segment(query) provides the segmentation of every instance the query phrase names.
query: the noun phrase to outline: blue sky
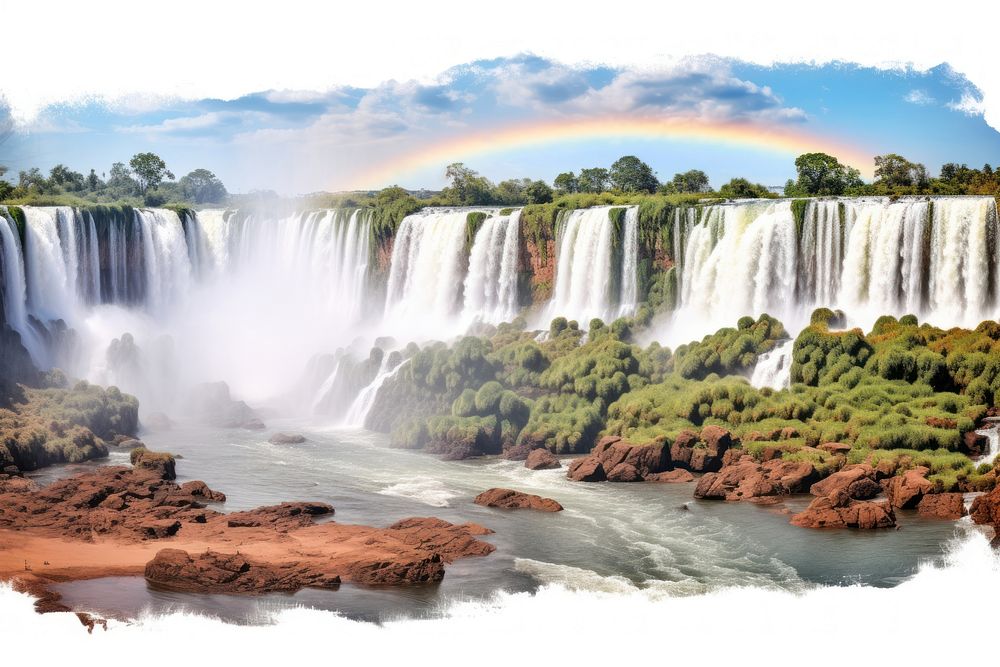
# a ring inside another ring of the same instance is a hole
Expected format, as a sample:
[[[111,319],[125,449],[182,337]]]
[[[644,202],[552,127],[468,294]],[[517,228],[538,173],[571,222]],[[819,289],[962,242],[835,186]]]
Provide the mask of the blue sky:
[[[473,133],[512,124],[548,120],[626,116],[692,119],[709,123],[744,122],[768,127],[785,126],[855,144],[875,154],[895,152],[925,163],[933,174],[948,160],[975,165],[1000,162],[1000,134],[983,120],[980,90],[946,65],[922,72],[906,69],[881,70],[844,64],[763,66],[713,57],[687,58],[668,65],[645,67],[569,67],[551,59],[523,55],[475,61],[448,69],[431,81],[388,81],[372,87],[335,86],[325,90],[268,90],[228,100],[139,97],[110,104],[99,101],[44,106],[33,118],[21,120],[0,148],[0,162],[9,167],[8,181],[20,170],[36,165],[46,171],[59,162],[86,173],[91,167],[101,173],[140,150],[159,153],[178,177],[199,166],[213,170],[235,192],[270,188],[286,194],[342,189],[355,183],[357,175],[402,155]],[[737,175],[775,186],[794,176],[793,155],[689,140],[585,139],[468,157],[457,153],[448,160],[463,160],[493,180],[523,176],[551,180],[558,172],[607,165],[623,154],[636,154],[651,164],[663,180],[691,167],[705,170],[716,186]],[[444,162],[397,175],[396,182],[407,187],[442,187]],[[365,184],[377,188],[390,182]]]

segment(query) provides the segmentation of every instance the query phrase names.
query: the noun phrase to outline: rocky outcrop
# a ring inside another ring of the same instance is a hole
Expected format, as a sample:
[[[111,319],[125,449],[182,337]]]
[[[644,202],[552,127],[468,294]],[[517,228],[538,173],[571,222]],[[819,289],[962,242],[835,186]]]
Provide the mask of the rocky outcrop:
[[[732,445],[732,437],[728,431],[718,426],[710,425],[704,427],[699,436],[691,431],[682,431],[670,446],[669,451],[670,463],[672,467],[685,469],[695,472],[714,472],[720,470],[723,464],[723,458]]]
[[[649,482],[670,483],[686,483],[694,481],[695,477],[691,472],[683,469],[677,469],[669,471],[650,475],[644,480]]]
[[[182,484],[180,488],[182,492],[196,498],[211,502],[226,502],[226,496],[224,493],[210,489],[203,481],[195,480]]]
[[[176,464],[174,456],[168,453],[162,452],[156,452],[148,450],[144,447],[137,447],[130,452],[130,461],[135,469],[147,470],[165,480],[172,480],[176,478],[175,468]]]
[[[285,532],[312,525],[315,517],[333,515],[335,510],[331,505],[324,503],[296,502],[287,502],[276,505],[259,507],[252,510],[231,513],[226,515],[227,524],[228,528],[255,528],[266,527],[278,532]]]
[[[823,496],[815,499],[804,511],[794,515],[791,520],[791,524],[802,527],[818,529],[823,528],[849,528],[868,529],[889,528],[895,526],[895,517],[892,507],[884,502],[859,501],[846,498],[835,499]]]
[[[774,459],[761,463],[748,454],[725,466],[718,473],[706,473],[700,479],[694,493],[695,498],[733,501],[748,500],[753,501],[807,491],[806,490],[820,477],[812,463],[801,461],[787,461],[780,459]]]
[[[238,553],[225,554],[208,551],[193,555],[184,550],[170,548],[161,550],[146,564],[144,574],[146,580],[157,587],[175,590],[205,593],[244,593],[293,592],[304,587],[337,588],[341,581],[340,577],[296,563],[269,563],[252,560]]]
[[[560,461],[547,449],[538,448],[531,451],[526,458],[524,464],[526,468],[533,470],[555,469],[561,467]]]
[[[959,493],[937,493],[923,496],[917,505],[919,515],[927,518],[955,520],[967,515],[963,494]]]
[[[663,443],[653,443],[646,445],[631,445],[618,436],[606,436],[599,441],[589,456],[574,460],[570,465],[568,477],[576,481],[611,481],[624,482],[641,481],[650,476],[670,469],[670,460],[669,451]]]
[[[991,492],[978,496],[973,501],[969,513],[974,523],[984,525],[991,525],[1000,532],[1000,502],[1000,486],[996,486]]]
[[[491,507],[510,509],[530,509],[548,512],[562,512],[563,508],[559,503],[552,499],[504,488],[492,488],[478,495],[474,500],[475,504]]]
[[[57,575],[61,580],[144,573],[152,584],[186,591],[244,593],[296,590],[305,586],[332,587],[342,579],[365,584],[411,584],[438,581],[444,576],[444,565],[458,558],[489,555],[495,547],[478,538],[493,531],[476,524],[454,524],[428,516],[405,519],[385,528],[316,521],[333,515],[334,507],[319,502],[288,502],[225,515],[205,507],[202,501],[223,501],[224,495],[201,482],[187,482],[182,486],[164,478],[161,470],[108,465],[58,481],[40,489],[18,483],[0,486],[0,534],[15,528],[19,540],[31,538],[31,552],[18,553],[16,560],[0,556],[0,579],[18,576],[28,561],[45,564],[47,575]],[[78,540],[79,548],[66,550],[65,539]],[[534,497],[529,504],[554,502]]]
[[[909,509],[917,507],[924,495],[932,493],[934,488],[932,483],[925,478],[930,469],[920,466],[909,470],[901,474],[884,480],[883,485],[887,497],[892,507],[900,509]]]
[[[569,466],[567,475],[572,481],[591,482],[599,482],[606,481],[607,477],[602,464],[596,457],[584,457],[572,461]]]
[[[89,472],[56,481],[40,489],[0,493],[0,527],[41,530],[48,533],[90,541],[106,537],[129,541],[157,540],[177,534],[184,526],[205,524],[227,516],[204,507],[202,501],[224,498],[223,494],[211,490],[202,482],[188,482],[183,487],[165,478],[162,468],[103,466]]]
[[[277,445],[285,445],[300,444],[306,442],[306,438],[302,435],[296,433],[278,432],[269,437],[269,443]]]
[[[809,491],[812,495],[843,500],[851,499],[856,500],[866,500],[876,497],[882,489],[876,480],[876,473],[872,466],[865,464],[848,465],[839,471],[812,485]]]

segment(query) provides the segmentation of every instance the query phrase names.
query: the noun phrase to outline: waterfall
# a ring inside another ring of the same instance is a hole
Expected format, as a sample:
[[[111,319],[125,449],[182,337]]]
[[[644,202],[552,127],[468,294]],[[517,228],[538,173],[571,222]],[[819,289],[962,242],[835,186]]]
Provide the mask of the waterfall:
[[[752,386],[759,388],[769,387],[776,390],[790,387],[790,374],[792,362],[793,340],[789,340],[782,343],[769,352],[760,356],[755,367],[750,380]]]
[[[572,210],[560,217],[557,230],[555,283],[553,295],[547,311],[549,319],[560,316],[575,319],[585,324],[593,318],[611,319],[617,311],[631,315],[638,297],[637,273],[638,219],[637,207],[628,207],[625,211],[621,247],[620,273],[615,277],[613,226],[610,216],[610,205],[592,208]],[[616,279],[618,292],[614,292]]]
[[[1000,452],[1000,425],[995,424],[991,427],[977,430],[976,433],[987,437],[989,444],[989,449],[976,461],[977,465],[986,464],[993,464]]]
[[[619,307],[618,316],[629,316],[633,315],[638,304],[639,297],[638,272],[638,207],[628,207],[625,212],[623,224],[622,241],[621,271]]]
[[[518,255],[520,208],[507,215],[491,215],[485,219],[476,234],[470,254],[468,272],[464,284],[463,320],[468,323],[479,321],[495,324],[513,319],[518,312]]]
[[[25,257],[28,311],[42,321],[71,318],[78,312],[77,287],[77,262],[75,242],[76,236],[72,229],[72,209],[23,207],[23,211],[26,219],[24,252]]]
[[[701,222],[691,229],[684,249],[679,307],[676,321],[686,326],[677,328],[679,335],[688,340],[710,329],[732,324],[733,318],[741,315],[768,312],[781,318],[791,313],[795,304],[796,280],[798,259],[796,229],[789,201],[751,202],[709,207],[703,213]]]
[[[939,326],[972,326],[998,315],[1000,233],[995,203],[992,197],[917,197],[897,199],[873,198],[811,200],[805,203],[798,230],[790,201],[744,201],[704,207],[699,220],[691,225],[679,210],[673,218],[673,245],[676,258],[679,303],[663,339],[674,345],[731,323],[734,317],[768,313],[781,319],[792,332],[804,326],[813,307],[840,308],[861,326],[869,326],[877,316],[914,314]]]
[[[401,223],[394,240],[385,307],[385,318],[399,325],[405,324],[426,330],[442,320],[451,320],[456,314],[465,277],[466,263],[464,248],[469,210],[444,210],[432,209],[407,216]]]
[[[362,389],[352,403],[347,412],[344,422],[345,426],[360,428],[364,426],[365,421],[379,391],[386,380],[393,376],[404,366],[401,362],[390,368],[390,354],[386,353],[383,358],[380,368],[374,380]]]
[[[154,313],[158,314],[181,298],[190,289],[192,277],[192,268],[185,239],[185,235],[180,219],[175,212],[164,209],[143,209],[135,211],[141,225],[143,254],[145,260],[146,292],[146,306]]]
[[[0,236],[0,251],[2,251],[2,265],[0,265],[0,287],[3,291],[2,298],[4,322],[22,334],[26,333],[26,292],[24,268],[17,228],[6,215],[6,211],[0,210]]]

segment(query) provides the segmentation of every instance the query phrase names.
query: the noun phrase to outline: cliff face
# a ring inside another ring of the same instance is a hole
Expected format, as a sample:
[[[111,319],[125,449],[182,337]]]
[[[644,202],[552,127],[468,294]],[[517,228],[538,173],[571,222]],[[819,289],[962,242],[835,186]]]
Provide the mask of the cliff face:
[[[522,305],[528,305],[541,303],[551,298],[554,287],[556,264],[556,256],[555,241],[551,239],[536,239],[522,235],[520,243],[520,253],[519,262],[520,266],[519,289]]]

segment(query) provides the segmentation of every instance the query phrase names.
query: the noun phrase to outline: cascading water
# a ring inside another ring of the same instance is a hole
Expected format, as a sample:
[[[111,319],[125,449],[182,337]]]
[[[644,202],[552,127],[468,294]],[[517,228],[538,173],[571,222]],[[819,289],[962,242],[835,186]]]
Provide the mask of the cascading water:
[[[678,281],[679,306],[663,338],[675,345],[731,323],[738,316],[768,313],[781,319],[792,333],[806,324],[810,310],[819,306],[843,309],[852,321],[867,327],[879,316],[912,314],[936,324],[971,326],[996,316],[1000,274],[997,270],[999,229],[995,201],[989,197],[939,197],[892,200],[881,198],[807,201],[798,235],[790,201],[751,201],[705,207],[695,225],[679,211],[674,218],[674,243]]]
[[[752,386],[759,388],[769,387],[776,390],[790,387],[790,377],[794,340],[789,340],[779,345],[771,351],[761,355],[757,362],[750,380]]]
[[[637,207],[629,207],[625,210],[619,267],[620,273],[615,277],[613,225],[610,215],[611,206],[572,210],[562,216],[558,223],[556,246],[557,257],[554,291],[547,313],[549,319],[562,316],[585,323],[594,318],[611,319],[615,313],[627,315],[633,313],[638,297],[637,267],[638,221]]]
[[[622,238],[620,294],[618,313],[621,316],[628,316],[634,313],[639,301],[638,250],[638,207],[628,207],[625,212],[623,223]]]
[[[470,210],[442,210],[432,209],[407,216],[400,225],[395,238],[386,295],[385,318],[394,326],[401,326],[407,323],[420,333],[434,330],[443,320],[447,321],[455,316],[460,302],[466,269],[465,246],[466,232]]]
[[[391,355],[386,354],[375,378],[371,383],[364,387],[354,400],[347,412],[344,422],[345,426],[360,428],[364,426],[366,418],[372,407],[379,390],[388,379],[393,376],[402,368],[403,364],[398,362],[395,366],[391,366]]]
[[[520,208],[507,215],[492,215],[486,218],[477,232],[470,254],[468,271],[464,284],[463,320],[469,323],[481,321],[493,324],[512,320],[518,311],[518,256]]]

